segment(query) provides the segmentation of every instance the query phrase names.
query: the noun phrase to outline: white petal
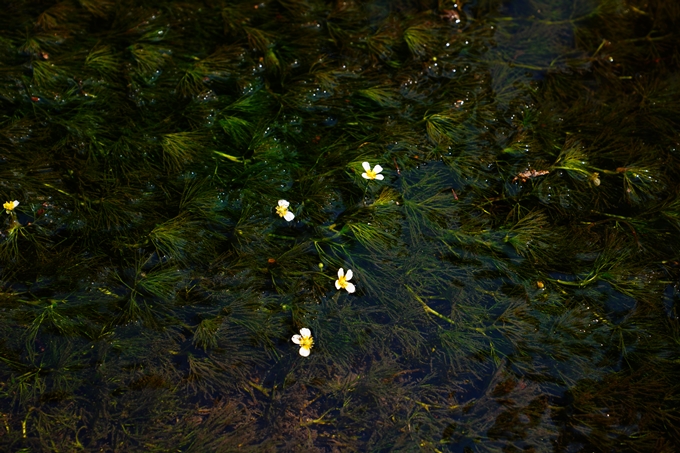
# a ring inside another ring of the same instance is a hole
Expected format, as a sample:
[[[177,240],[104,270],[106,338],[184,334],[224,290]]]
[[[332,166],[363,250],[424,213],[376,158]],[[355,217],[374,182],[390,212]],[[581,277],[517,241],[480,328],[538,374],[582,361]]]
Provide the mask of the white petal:
[[[295,218],[295,216],[291,211],[287,211],[284,217],[285,220],[290,222],[291,221]]]
[[[366,179],[371,179],[368,175],[367,173],[362,173],[362,177]]]
[[[301,342],[302,337],[299,335],[295,335],[290,339],[296,344],[300,344]]]
[[[287,208],[290,204],[289,202],[283,199],[282,199],[278,201],[278,205]]]
[[[344,276],[344,272],[343,268],[341,268],[339,269],[337,274],[339,278],[343,277]]]
[[[384,178],[385,177],[381,174],[377,174],[376,177],[377,180],[383,180]]]
[[[376,173],[380,173],[383,169],[384,168],[379,165],[376,165],[373,170]]]
[[[371,170],[371,168],[369,162],[363,162],[362,165],[363,167],[367,172]]]
[[[354,293],[355,291],[355,285],[354,285],[351,283],[347,283],[346,289],[348,293]]]
[[[336,280],[335,285],[338,290],[342,289],[341,288],[340,283],[339,285],[339,280]]]
[[[353,271],[350,269],[349,268],[346,274],[346,281],[351,280],[353,276]]]
[[[302,328],[301,330],[300,328],[300,333],[302,336],[303,337],[311,337],[311,333],[310,329],[306,328]]]
[[[16,208],[20,203],[19,201],[15,200],[13,202],[14,207]]]
[[[310,349],[304,348],[305,347],[301,347],[299,350],[299,354],[304,357],[306,357],[310,355]]]

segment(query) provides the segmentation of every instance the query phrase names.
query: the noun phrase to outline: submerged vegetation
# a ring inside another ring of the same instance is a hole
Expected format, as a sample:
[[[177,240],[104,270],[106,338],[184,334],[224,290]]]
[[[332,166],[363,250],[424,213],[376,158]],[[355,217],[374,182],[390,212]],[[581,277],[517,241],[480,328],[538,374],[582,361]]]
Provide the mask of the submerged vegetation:
[[[0,450],[5,451],[197,452],[218,451],[428,451],[432,452],[593,451],[675,452],[680,444],[680,155],[679,3],[665,0],[434,0],[356,1],[292,0],[191,2],[28,0],[5,2],[0,20],[0,197]]]

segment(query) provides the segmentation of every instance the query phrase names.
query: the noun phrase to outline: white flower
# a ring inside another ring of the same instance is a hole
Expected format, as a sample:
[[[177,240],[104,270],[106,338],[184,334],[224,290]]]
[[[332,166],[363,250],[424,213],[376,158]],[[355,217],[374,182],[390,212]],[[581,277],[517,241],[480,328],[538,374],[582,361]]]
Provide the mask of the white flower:
[[[294,335],[291,339],[294,343],[300,345],[299,354],[305,357],[309,356],[312,347],[314,342],[311,333],[310,329],[306,328],[302,328],[300,331],[300,335]]]
[[[355,293],[355,286],[351,283],[347,282],[354,276],[352,270],[348,269],[346,276],[342,267],[338,271],[338,280],[336,280],[335,285],[338,290],[342,289],[346,289],[348,293]]]
[[[291,221],[296,217],[293,213],[288,210],[289,205],[291,204],[287,201],[282,199],[278,201],[278,205],[276,208],[276,212],[287,221]]]
[[[5,209],[7,214],[11,214],[9,213],[14,210],[20,203],[19,201],[15,200],[13,201],[8,201],[3,204],[3,208]]]
[[[369,162],[363,162],[362,165],[365,171],[362,175],[363,178],[371,180],[377,179],[378,180],[383,180],[384,176],[379,173],[384,169],[380,165],[376,165],[372,171]]]

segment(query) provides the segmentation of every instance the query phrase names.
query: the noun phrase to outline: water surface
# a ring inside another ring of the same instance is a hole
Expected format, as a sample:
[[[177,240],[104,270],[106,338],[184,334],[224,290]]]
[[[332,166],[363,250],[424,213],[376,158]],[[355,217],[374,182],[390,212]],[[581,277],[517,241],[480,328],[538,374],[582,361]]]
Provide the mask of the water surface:
[[[188,1],[5,1],[0,19],[0,197],[9,203],[0,220],[0,444],[2,451],[306,452],[397,451],[460,452],[675,452],[680,440],[680,324],[678,320],[680,241],[680,167],[678,157],[680,4],[663,0],[598,0],[335,1],[305,0],[192,2]],[[305,358],[291,339],[303,328],[310,330],[315,343]],[[353,294],[335,285],[340,268],[352,271]],[[364,161],[384,179],[365,179]]]

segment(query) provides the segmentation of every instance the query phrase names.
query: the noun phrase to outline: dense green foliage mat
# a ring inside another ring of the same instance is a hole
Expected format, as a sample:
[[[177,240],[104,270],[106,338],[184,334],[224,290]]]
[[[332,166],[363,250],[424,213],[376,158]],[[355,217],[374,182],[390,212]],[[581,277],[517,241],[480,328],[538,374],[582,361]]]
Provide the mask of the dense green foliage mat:
[[[680,269],[680,59],[680,2],[664,0],[391,0],[152,1],[63,0],[4,0],[0,8],[0,225],[0,451],[190,452],[583,451],[675,452],[680,448],[680,334],[678,280]]]

